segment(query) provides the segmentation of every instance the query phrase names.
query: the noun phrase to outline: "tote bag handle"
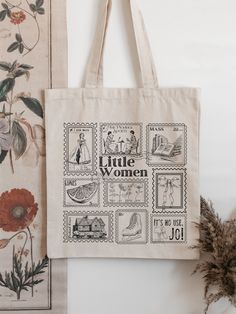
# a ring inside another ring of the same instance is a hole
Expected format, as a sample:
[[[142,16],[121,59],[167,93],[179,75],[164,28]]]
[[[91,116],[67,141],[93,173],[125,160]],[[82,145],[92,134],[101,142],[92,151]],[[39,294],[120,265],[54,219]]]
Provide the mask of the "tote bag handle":
[[[129,3],[130,9],[137,50],[143,87],[146,88],[158,88],[158,82],[154,63],[151,51],[150,46],[142,16],[141,12],[137,8],[133,0],[127,0]],[[106,0],[103,10],[101,19],[97,29],[94,42],[90,56],[86,72],[85,79],[85,88],[92,88],[103,87],[103,60],[104,48],[107,30],[112,4],[112,0]]]

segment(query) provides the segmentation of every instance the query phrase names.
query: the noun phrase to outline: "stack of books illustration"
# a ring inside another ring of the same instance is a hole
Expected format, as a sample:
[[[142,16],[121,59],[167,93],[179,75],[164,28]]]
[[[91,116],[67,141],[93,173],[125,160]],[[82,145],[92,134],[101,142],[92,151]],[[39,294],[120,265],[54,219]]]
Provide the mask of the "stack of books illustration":
[[[152,148],[152,155],[160,156],[162,159],[169,158],[173,158],[176,156],[180,155],[182,152],[182,136],[178,137],[174,143],[170,143],[168,139],[165,136],[156,134],[153,139]]]

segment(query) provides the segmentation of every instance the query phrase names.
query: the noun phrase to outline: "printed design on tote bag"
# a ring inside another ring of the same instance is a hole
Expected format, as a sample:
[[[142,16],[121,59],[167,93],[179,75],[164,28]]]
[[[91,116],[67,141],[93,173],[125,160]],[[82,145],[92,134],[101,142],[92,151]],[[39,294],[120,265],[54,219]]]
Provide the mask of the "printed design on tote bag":
[[[98,211],[93,212],[93,211],[78,212],[74,211],[73,212],[69,211],[64,211],[64,242],[113,242],[113,213],[110,211],[106,211],[102,212]]]
[[[43,289],[47,289],[46,278],[50,275],[49,266],[49,261],[46,256],[41,260],[35,261],[34,252],[34,240],[35,234],[38,230],[38,226],[34,221],[37,215],[38,209],[38,205],[35,201],[35,199],[31,192],[25,189],[13,189],[9,191],[6,191],[0,195],[0,229],[4,234],[0,240],[0,250],[8,250],[12,254],[10,260],[13,262],[4,266],[8,268],[0,269],[0,287],[8,290],[9,297],[16,301],[24,300],[24,301],[30,298],[37,298],[37,294],[39,287],[43,285]],[[4,265],[4,260],[0,266]]]
[[[166,212],[177,213],[186,211],[187,203],[187,199],[186,192],[187,194],[186,173],[186,169],[171,168],[167,169],[160,168],[158,169],[153,169],[153,212]]]
[[[75,178],[68,178],[64,179],[64,185],[63,183],[64,193],[64,206],[67,207],[97,207],[99,206],[100,198],[100,186],[99,179],[91,177],[92,178],[84,179],[86,178],[81,179]]]
[[[135,206],[133,207],[139,206],[148,207],[148,179],[125,179],[127,180],[121,179],[108,179],[104,180],[103,189],[104,201],[104,205],[109,207],[114,206],[123,206],[128,207]]]
[[[140,156],[142,153],[142,123],[101,123],[100,126],[100,144],[101,154],[104,156],[113,156],[111,155],[120,156]]]
[[[159,215],[151,215],[151,243],[186,243],[187,241],[187,224],[186,215],[180,215],[176,216],[172,215],[163,215],[157,214]]]
[[[39,16],[45,15],[44,0],[34,0],[29,2],[28,0],[16,2],[16,1],[5,0],[1,4],[0,18],[0,22],[6,21],[8,20],[15,28],[17,32],[15,33],[14,40],[10,45],[7,50],[8,54],[16,51],[24,56],[28,54],[35,49],[38,44],[40,40],[41,35],[41,31],[39,23]],[[26,41],[25,37],[22,31],[26,25],[32,29],[33,39],[32,37],[31,42]],[[32,23],[35,24],[32,28]],[[21,25],[24,24],[24,27]]]
[[[64,123],[64,157],[65,171],[65,175],[91,175],[96,174],[97,146],[97,136],[96,132],[97,124],[91,123]]]
[[[116,242],[119,244],[146,244],[148,240],[148,214],[146,210],[136,209],[138,210],[124,209],[116,211]]]
[[[34,67],[27,64],[19,63],[15,60],[13,63],[1,61],[0,64],[0,68],[4,73],[4,79],[0,83],[0,164],[7,160],[6,157],[9,157],[10,164],[12,173],[15,174],[15,161],[21,160],[24,166],[35,167],[38,165],[40,157],[45,157],[45,131],[42,125],[32,123],[27,117],[27,115],[30,111],[41,120],[43,117],[43,111],[41,103],[38,99],[31,97],[30,93],[24,91],[18,92],[18,85],[24,77],[28,82],[30,78],[30,73]]]
[[[167,165],[183,166],[187,163],[187,128],[184,124],[176,123],[171,124],[171,123],[154,123],[148,125],[146,129],[147,155],[147,164],[150,166],[169,166]]]

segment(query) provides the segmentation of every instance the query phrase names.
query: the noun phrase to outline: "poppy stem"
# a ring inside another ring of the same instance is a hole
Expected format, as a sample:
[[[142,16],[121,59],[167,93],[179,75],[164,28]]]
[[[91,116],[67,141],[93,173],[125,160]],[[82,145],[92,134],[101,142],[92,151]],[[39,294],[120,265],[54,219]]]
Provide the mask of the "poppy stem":
[[[29,227],[27,227],[28,232],[29,232],[31,247],[30,252],[31,250],[31,259],[32,275],[32,279],[31,277],[32,281],[31,279],[32,288],[31,286],[32,298],[34,295],[34,269],[33,254],[33,240],[31,231]]]
[[[14,276],[15,272],[14,260],[15,256],[15,245],[13,245],[13,251],[12,260],[13,274]]]
[[[20,257],[22,260],[22,255],[23,255],[26,244],[28,240],[28,234],[25,232],[24,232],[26,236],[24,244],[21,251]]]
[[[14,168],[13,161],[12,152],[11,148],[9,152],[10,156],[9,154],[10,158],[10,164],[12,172],[13,175],[14,173]]]
[[[23,233],[25,235],[25,239],[23,247],[22,246],[20,257],[22,257],[26,244],[28,240],[28,236],[27,232],[23,231],[19,231],[21,232],[18,232],[9,239],[10,242],[13,238],[14,238],[18,236],[19,234]]]

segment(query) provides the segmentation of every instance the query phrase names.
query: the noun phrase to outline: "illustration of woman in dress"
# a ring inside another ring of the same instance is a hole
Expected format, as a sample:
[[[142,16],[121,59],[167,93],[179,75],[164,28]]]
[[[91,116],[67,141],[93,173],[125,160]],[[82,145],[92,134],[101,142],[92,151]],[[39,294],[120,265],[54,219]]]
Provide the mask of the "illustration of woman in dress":
[[[117,144],[114,140],[114,136],[110,130],[107,135],[107,137],[104,144],[105,150],[105,152],[111,154],[116,152],[117,149],[118,151]]]
[[[74,149],[71,153],[70,158],[70,162],[72,163],[76,163],[80,165],[84,164],[88,164],[91,163],[91,159],[90,154],[85,137],[84,133],[80,133],[78,138],[76,147]]]

